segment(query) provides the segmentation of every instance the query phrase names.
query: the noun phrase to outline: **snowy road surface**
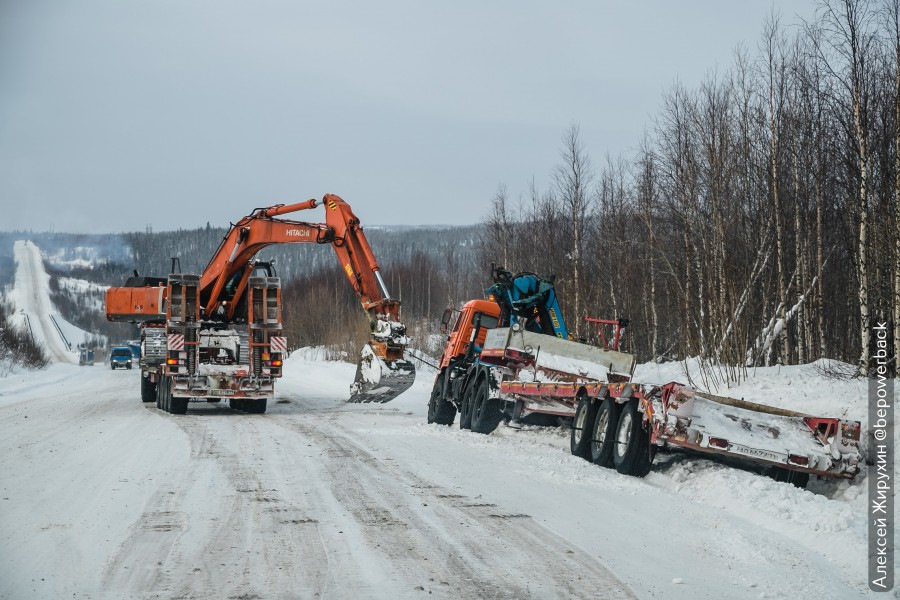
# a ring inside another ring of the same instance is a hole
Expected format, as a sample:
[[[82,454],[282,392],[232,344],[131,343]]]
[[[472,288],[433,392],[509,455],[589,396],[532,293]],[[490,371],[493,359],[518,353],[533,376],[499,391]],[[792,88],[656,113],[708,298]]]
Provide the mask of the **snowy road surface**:
[[[61,319],[50,301],[49,292],[49,278],[44,268],[40,251],[31,241],[16,241],[14,245],[14,253],[16,265],[15,288],[9,295],[17,311],[18,325],[26,327],[36,342],[46,348],[51,361],[77,364],[78,359],[65,342],[61,334],[74,337],[69,342],[73,347],[83,341],[81,332]],[[68,331],[62,330],[64,326]]]
[[[316,361],[297,354],[289,359],[276,398],[265,415],[246,415],[212,404],[192,404],[186,416],[167,415],[138,399],[139,372],[56,364],[44,372],[0,378],[0,451],[5,461],[0,486],[0,598],[241,598],[252,599],[315,598],[853,598],[866,596],[864,511],[857,485],[831,489],[837,500],[716,464],[677,456],[642,480],[622,476],[568,455],[564,429],[501,429],[489,436],[424,423],[430,382],[426,372],[406,394],[383,406],[344,404],[354,367]]]

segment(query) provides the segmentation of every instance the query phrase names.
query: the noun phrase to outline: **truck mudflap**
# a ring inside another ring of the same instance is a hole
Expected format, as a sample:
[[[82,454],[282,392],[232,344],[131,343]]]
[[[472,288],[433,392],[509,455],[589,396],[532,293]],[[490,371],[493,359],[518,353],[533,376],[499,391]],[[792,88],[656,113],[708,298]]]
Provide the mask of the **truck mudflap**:
[[[853,478],[859,471],[860,455],[858,445],[860,430],[860,422],[811,416],[796,412],[705,393],[674,382],[648,390],[634,390],[640,399],[645,421],[649,426],[652,442],[658,445],[668,444],[704,453],[722,455],[745,461],[828,477]]]

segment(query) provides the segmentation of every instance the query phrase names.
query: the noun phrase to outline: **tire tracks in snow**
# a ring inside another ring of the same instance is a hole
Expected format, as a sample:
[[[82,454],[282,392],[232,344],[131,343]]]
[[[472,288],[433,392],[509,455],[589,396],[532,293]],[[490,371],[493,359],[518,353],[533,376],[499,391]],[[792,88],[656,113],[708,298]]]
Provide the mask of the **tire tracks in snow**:
[[[191,445],[191,461],[154,492],[103,574],[103,588],[125,598],[349,598],[415,597],[422,592],[438,598],[634,598],[634,594],[600,562],[527,516],[511,513],[481,499],[462,496],[433,483],[389,459],[381,460],[353,440],[353,433],[338,422],[339,412],[327,411],[249,415],[208,407],[180,416],[167,415],[186,435]]]
[[[277,425],[297,432],[323,450],[321,457],[327,481],[322,482],[348,513],[366,546],[379,555],[400,586],[398,591],[407,595],[418,589],[439,597],[504,598],[634,598],[634,593],[600,562],[537,523],[528,515],[510,513],[493,504],[453,493],[388,460],[380,460],[352,440],[353,433],[342,428],[334,414],[321,413],[300,418],[288,416],[273,422]]]
[[[173,475],[171,482],[153,495],[114,560],[106,567],[103,588],[144,598],[275,598],[318,597],[326,560],[315,522],[279,493],[277,482],[262,480],[260,466],[271,457],[239,450],[254,448],[261,435],[257,421],[265,418],[234,413],[228,409],[211,409],[198,414],[174,417],[160,413],[164,418],[171,418],[188,437],[191,447],[190,469]],[[284,523],[305,526],[285,528]]]

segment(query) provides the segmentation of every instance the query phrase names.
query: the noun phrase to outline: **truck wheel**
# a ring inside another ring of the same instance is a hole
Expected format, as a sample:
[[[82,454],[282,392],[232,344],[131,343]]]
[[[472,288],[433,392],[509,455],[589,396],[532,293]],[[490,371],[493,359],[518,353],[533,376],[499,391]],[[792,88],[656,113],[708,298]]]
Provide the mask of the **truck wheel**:
[[[462,395],[462,400],[460,406],[460,422],[459,420],[460,429],[471,429],[472,423],[472,408],[473,408],[475,384],[471,381],[464,389]]]
[[[495,430],[503,418],[499,399],[489,397],[489,386],[486,378],[482,378],[478,384],[475,392],[472,396],[472,420],[471,429],[475,432],[485,434],[489,434]]]
[[[141,399],[143,403],[155,401],[157,394],[157,385],[155,382],[151,382],[149,377],[141,376]]]
[[[444,399],[442,394],[443,390],[445,373],[441,373],[436,380],[429,401],[427,423],[435,423],[443,425],[452,425],[456,414],[456,407],[451,403]]]
[[[570,444],[571,454],[583,458],[587,459],[590,453],[591,435],[592,427],[597,410],[596,404],[588,397],[583,395],[578,400],[570,434]]]
[[[643,477],[649,472],[650,462],[650,451],[649,436],[642,425],[642,416],[638,409],[638,399],[632,399],[622,408],[617,427],[613,455],[613,462],[618,473],[639,477]]]
[[[248,413],[255,414],[262,414],[266,412],[267,406],[267,401],[266,397],[261,399],[246,399],[242,401],[244,407],[243,410]]]
[[[593,463],[606,468],[613,468],[613,453],[620,410],[620,405],[610,398],[606,398],[602,402],[595,415],[591,430],[590,459]]]
[[[183,415],[186,414],[187,409],[189,401],[189,397],[175,397],[170,395],[169,401],[170,405],[170,412],[173,414]]]
[[[170,400],[171,396],[170,383],[170,378],[166,376],[161,379],[159,384],[160,388],[160,397],[161,409],[166,412],[170,412]]]

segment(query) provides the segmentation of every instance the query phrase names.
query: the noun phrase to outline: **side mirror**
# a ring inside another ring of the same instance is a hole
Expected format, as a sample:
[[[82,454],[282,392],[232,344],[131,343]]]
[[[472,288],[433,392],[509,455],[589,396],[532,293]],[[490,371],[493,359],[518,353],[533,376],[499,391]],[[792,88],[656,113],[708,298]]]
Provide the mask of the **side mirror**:
[[[448,334],[449,330],[449,324],[452,318],[453,314],[453,309],[449,308],[444,311],[441,322],[440,331],[443,334]]]

